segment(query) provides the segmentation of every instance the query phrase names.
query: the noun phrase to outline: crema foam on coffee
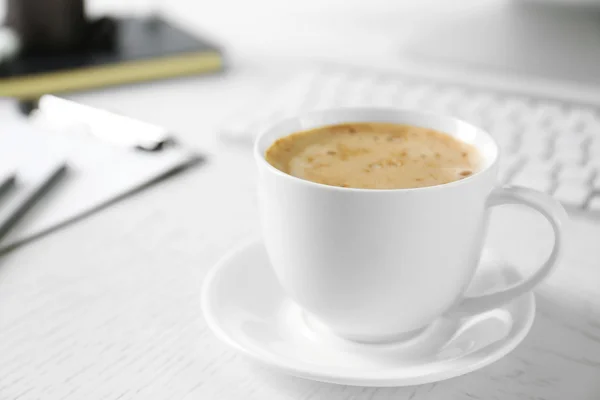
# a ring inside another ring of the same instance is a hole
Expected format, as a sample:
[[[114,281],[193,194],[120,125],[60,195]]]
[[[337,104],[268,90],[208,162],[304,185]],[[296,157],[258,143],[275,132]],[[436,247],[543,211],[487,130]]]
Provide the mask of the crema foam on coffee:
[[[271,145],[266,152],[266,160],[277,169],[296,177],[318,183],[332,186],[369,189],[392,189],[415,188],[439,185],[463,179],[477,172],[481,164],[481,156],[476,148],[449,135],[435,130],[415,126],[386,123],[347,123],[298,132],[281,138]]]

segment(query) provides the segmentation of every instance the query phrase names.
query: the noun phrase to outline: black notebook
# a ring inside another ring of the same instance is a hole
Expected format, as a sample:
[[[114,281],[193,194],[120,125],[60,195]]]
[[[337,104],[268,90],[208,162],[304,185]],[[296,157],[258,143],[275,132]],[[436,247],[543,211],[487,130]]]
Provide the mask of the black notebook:
[[[117,19],[117,37],[114,49],[84,53],[40,56],[23,56],[0,66],[0,96],[13,97],[25,100],[34,100],[47,93],[60,93],[107,86],[180,76],[220,71],[224,66],[223,55],[219,48],[205,40],[195,37],[163,19]]]

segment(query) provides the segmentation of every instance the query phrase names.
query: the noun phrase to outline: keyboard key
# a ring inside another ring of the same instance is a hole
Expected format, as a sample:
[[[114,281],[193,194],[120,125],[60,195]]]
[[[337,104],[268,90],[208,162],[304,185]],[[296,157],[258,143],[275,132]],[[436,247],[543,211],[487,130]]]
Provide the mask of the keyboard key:
[[[518,152],[533,158],[539,159],[544,157],[548,155],[550,150],[550,142],[547,136],[542,135],[537,132],[529,132],[522,135],[518,148]]]
[[[565,113],[561,127],[564,131],[571,132],[574,134],[580,134],[587,131],[596,124],[596,117],[593,109],[589,107],[573,107]]]
[[[503,155],[500,160],[499,167],[499,174],[498,178],[500,182],[506,182],[508,177],[514,173],[517,169],[521,163],[521,159],[517,157],[513,157],[509,155]]]
[[[595,211],[600,212],[600,194],[597,194],[593,197],[592,197],[588,204],[588,209],[592,211]]]
[[[511,113],[512,115],[513,110],[509,101],[505,98],[503,99],[496,99],[495,103],[491,109],[490,118],[496,121],[501,122],[505,121],[506,122],[512,122]]]
[[[582,184],[588,183],[595,169],[590,166],[567,165],[559,169],[558,176],[559,181],[571,182],[576,182]]]
[[[600,156],[594,157],[590,155],[587,160],[587,165],[598,170],[600,170]]]
[[[600,158],[600,137],[598,137],[591,139],[586,145],[588,148],[590,156]]]
[[[600,190],[600,172],[598,172],[595,176],[595,177],[592,182],[592,187],[597,190]]]
[[[402,105],[411,108],[415,108],[425,104],[435,91],[435,87],[430,84],[420,84],[412,87],[410,91],[407,91],[403,97],[402,101]]]
[[[479,116],[477,117],[481,119],[480,122],[492,120],[494,112],[494,107],[497,103],[497,99],[495,95],[491,93],[482,91],[477,92],[467,93],[467,95],[470,99],[470,102],[474,105],[472,109],[473,114]]]
[[[600,156],[596,156],[592,154],[588,154],[587,163],[591,165],[600,166]]]
[[[581,149],[585,145],[587,140],[588,140],[588,136],[584,135],[576,135],[569,133],[565,134],[561,134],[557,135],[554,144],[558,148]]]
[[[532,106],[531,114],[527,122],[528,125],[532,124],[537,126],[544,127],[552,126],[555,121],[560,120],[562,116],[561,107],[554,103],[543,101],[539,101],[533,108]]]
[[[598,135],[600,132],[600,119],[598,113],[593,109],[589,107],[583,107],[578,109],[572,110],[576,118],[576,124],[573,131],[586,133],[594,135]]]
[[[432,99],[431,107],[436,110],[450,113],[455,115],[461,104],[461,98],[465,97],[462,92],[455,88],[450,87],[445,89],[440,89],[436,97]]]
[[[520,97],[512,97],[507,104],[507,109],[508,113],[507,117],[512,121],[517,122],[521,122],[527,119],[529,115],[531,108],[531,104],[526,98]]]
[[[552,184],[552,180],[550,175],[542,173],[536,173],[526,169],[525,169],[517,173],[515,177],[511,181],[512,185],[528,187],[539,191],[546,192],[550,191]]]
[[[517,146],[516,139],[514,136],[508,135],[503,136],[495,137],[495,139],[503,153],[507,154],[512,153],[514,153]]]
[[[583,149],[575,147],[555,147],[551,154],[551,158],[564,164],[573,165],[577,165],[583,163]]]
[[[587,199],[590,193],[590,188],[586,185],[579,184],[575,183],[571,183],[561,182],[556,190],[553,195],[559,201],[571,206],[578,207],[582,207]]]
[[[537,173],[541,173],[549,175],[552,175],[557,166],[553,160],[546,160],[528,159],[525,165],[526,169]]]

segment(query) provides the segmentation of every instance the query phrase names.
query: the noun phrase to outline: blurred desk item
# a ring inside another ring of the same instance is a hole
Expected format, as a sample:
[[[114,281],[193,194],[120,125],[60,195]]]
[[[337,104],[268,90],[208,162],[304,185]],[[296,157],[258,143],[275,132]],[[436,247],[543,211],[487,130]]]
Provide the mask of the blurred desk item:
[[[196,38],[160,19],[153,20],[123,19],[117,21],[117,44],[115,50],[86,53],[68,53],[60,56],[36,55],[23,55],[7,62],[0,66],[0,96],[14,97],[25,100],[35,99],[46,93],[61,93],[107,86],[202,73],[215,72],[221,70],[224,66],[223,58],[219,49],[210,43]]]
[[[19,52],[13,57],[6,57],[0,65],[0,96],[16,97],[22,100],[34,100],[46,93],[61,93],[107,86],[202,73],[215,72],[224,68],[223,54],[219,48],[206,40],[191,35],[163,19],[156,17],[143,19],[127,18],[118,19],[105,17],[88,21],[84,14],[83,0],[10,0],[6,26],[14,32],[19,41]]]
[[[0,158],[2,162],[14,167],[19,173],[17,185],[36,187],[40,172],[48,168],[43,166],[65,159],[71,171],[60,185],[60,190],[54,191],[28,215],[25,221],[14,228],[1,242],[0,251],[5,251],[91,213],[161,178],[178,169],[183,168],[199,160],[198,156],[180,146],[159,144],[167,136],[159,132],[161,128],[137,121],[59,99],[48,97],[41,100],[40,109],[34,117],[34,124],[23,121],[13,121],[3,125],[0,137]],[[122,141],[118,144],[99,133],[102,129],[109,130],[108,137],[120,137]]]
[[[465,11],[462,15],[437,21],[436,25],[420,31],[409,42],[406,51],[431,62],[452,64],[471,69],[486,69],[500,72],[535,76],[572,82],[584,86],[593,85],[600,88],[600,3],[594,0],[520,0],[500,2],[484,2],[487,6]]]
[[[10,169],[0,171],[0,201],[5,194],[14,186],[15,182],[15,175],[14,170]]]
[[[67,171],[67,166],[64,162],[60,161],[49,165],[41,165],[42,169],[37,169],[41,166],[37,164],[33,179],[31,175],[26,176],[23,183],[19,174],[18,179],[18,187],[16,188],[19,192],[7,205],[0,202],[0,241],[4,238],[25,215],[46,195],[56,186],[65,175]],[[0,196],[2,189],[0,186]]]
[[[86,34],[90,25],[86,17],[83,0],[7,0],[8,8],[6,20],[6,25],[15,31],[19,37],[22,44],[22,54],[43,54],[56,55],[66,52],[79,51],[90,45]],[[113,33],[110,37],[115,38]]]

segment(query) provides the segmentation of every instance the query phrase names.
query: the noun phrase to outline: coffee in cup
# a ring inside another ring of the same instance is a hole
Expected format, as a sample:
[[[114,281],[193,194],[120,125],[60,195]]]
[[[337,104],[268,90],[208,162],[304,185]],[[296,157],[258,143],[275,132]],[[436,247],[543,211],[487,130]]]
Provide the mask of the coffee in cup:
[[[477,172],[481,164],[481,156],[476,148],[449,135],[433,129],[409,125],[375,122],[331,125],[294,133],[278,139],[266,150],[266,160],[276,168],[290,175],[318,183],[334,186],[368,189],[396,189],[415,188],[439,185],[463,179]]]

